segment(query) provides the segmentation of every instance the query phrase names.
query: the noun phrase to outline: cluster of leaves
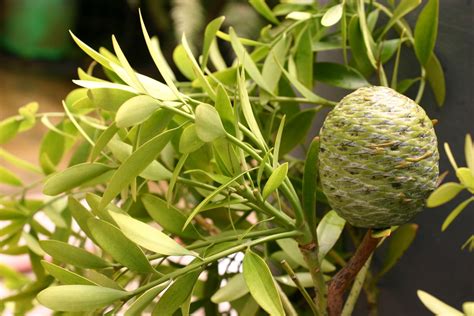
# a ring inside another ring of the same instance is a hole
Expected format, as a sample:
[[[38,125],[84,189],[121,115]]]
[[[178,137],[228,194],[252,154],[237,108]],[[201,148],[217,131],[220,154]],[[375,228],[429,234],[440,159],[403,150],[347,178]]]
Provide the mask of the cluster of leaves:
[[[1,156],[16,167],[45,176],[46,180],[24,186],[14,172],[0,168],[2,183],[20,187],[20,191],[1,198],[0,218],[5,224],[0,231],[1,253],[12,255],[28,254],[36,279],[21,286],[17,293],[2,299],[20,313],[30,308],[35,297],[42,304],[56,311],[93,311],[112,314],[122,311],[127,315],[136,315],[147,309],[155,315],[171,315],[179,310],[185,315],[201,307],[211,316],[223,312],[221,302],[231,302],[231,308],[243,315],[254,315],[261,309],[273,315],[299,314],[309,306],[315,314],[325,314],[325,296],[318,294],[318,305],[313,302],[315,287],[322,294],[335,271],[346,264],[348,253],[337,244],[346,222],[329,208],[317,180],[318,140],[313,140],[307,152],[305,142],[314,119],[321,108],[334,106],[335,102],[313,92],[313,85],[321,83],[344,89],[354,89],[371,84],[388,85],[386,64],[393,66],[390,85],[402,92],[418,82],[417,101],[422,98],[426,81],[430,82],[439,104],[444,101],[444,76],[433,50],[436,37],[438,1],[429,0],[420,14],[414,33],[404,19],[422,1],[406,0],[386,5],[375,1],[349,0],[320,6],[312,1],[284,1],[272,9],[262,0],[254,0],[250,4],[272,24],[262,29],[259,41],[239,37],[231,27],[228,32],[220,31],[224,17],[212,20],[206,28],[200,57],[195,59],[185,35],[173,55],[176,66],[189,81],[179,83],[162,53],[157,38],[150,37],[141,19],[142,30],[148,50],[164,82],[134,72],[116,39],[112,37],[114,53],[104,48],[96,51],[73,35],[74,42],[95,61],[86,71],[79,69],[76,84],[81,87],[71,92],[63,103],[64,113],[38,113],[34,104],[22,108],[19,115],[0,122],[1,144],[40,121],[49,129],[41,143],[38,168],[3,150]],[[398,229],[389,247],[386,263],[379,276],[391,268],[413,240],[417,226],[408,225]],[[414,51],[420,63],[419,78],[399,79],[400,50],[408,48]],[[344,64],[317,61],[318,53],[331,50],[344,57]],[[220,52],[219,45],[228,42],[236,57],[229,67]],[[345,308],[345,313],[350,314],[364,280],[360,277]],[[36,199],[28,194],[31,188],[41,184],[47,197]],[[298,248],[313,243],[317,244],[316,253],[305,253]],[[297,147],[306,150],[306,160],[290,154]],[[348,227],[355,246],[360,240],[358,230]],[[245,252],[241,268],[235,255]],[[372,289],[379,277],[368,277]],[[238,268],[231,269],[234,258]],[[96,76],[103,72],[105,79]]]
[[[448,182],[443,184],[434,191],[427,200],[427,207],[437,207],[450,201],[463,191],[465,190],[471,194],[471,196],[459,204],[446,218],[442,225],[441,230],[445,231],[448,227],[474,199],[474,146],[471,137],[468,133],[465,139],[465,158],[467,167],[458,167],[448,143],[444,144],[445,151],[459,181],[459,183],[455,182]],[[471,235],[463,246],[462,248],[468,247],[471,252],[474,247],[474,235]]]

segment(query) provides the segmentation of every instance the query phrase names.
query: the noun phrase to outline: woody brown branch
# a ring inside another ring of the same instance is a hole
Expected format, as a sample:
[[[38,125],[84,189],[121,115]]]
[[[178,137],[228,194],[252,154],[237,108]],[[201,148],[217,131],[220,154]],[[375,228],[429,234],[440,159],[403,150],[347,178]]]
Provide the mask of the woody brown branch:
[[[372,238],[372,231],[369,229],[354,255],[349,261],[333,278],[329,283],[328,292],[328,310],[329,316],[336,316],[340,315],[343,307],[344,299],[344,294],[354,280],[356,276],[372,253],[374,252],[379,242],[380,238]]]

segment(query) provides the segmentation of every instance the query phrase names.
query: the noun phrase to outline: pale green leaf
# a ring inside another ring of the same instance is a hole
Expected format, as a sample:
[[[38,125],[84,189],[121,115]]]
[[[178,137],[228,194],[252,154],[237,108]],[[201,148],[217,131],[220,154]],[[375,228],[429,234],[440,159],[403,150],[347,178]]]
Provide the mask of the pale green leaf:
[[[289,38],[286,36],[282,36],[271,49],[268,54],[264,62],[262,70],[262,76],[271,92],[275,93],[282,73],[281,69],[279,65],[285,64],[285,60],[287,57],[287,52],[289,48]]]
[[[425,65],[430,57],[434,49],[437,37],[438,23],[439,0],[429,0],[419,15],[416,25],[414,35],[415,40],[414,45],[416,55],[421,64],[421,65]]]
[[[88,311],[92,311],[98,308],[104,307],[108,305],[130,296],[130,294],[126,292],[108,288],[90,285],[64,285],[60,286],[50,287],[40,292],[37,297],[38,301],[44,306],[56,311],[68,311],[73,312]]]
[[[447,228],[456,217],[472,202],[474,201],[474,197],[472,197],[468,199],[459,204],[446,218],[442,225],[441,231],[445,231]]]
[[[465,141],[465,145],[464,150],[465,148],[465,158],[467,166],[471,171],[474,175],[474,144],[473,142],[470,134],[466,134]],[[1,151],[0,154],[1,156]]]
[[[144,310],[149,306],[152,302],[169,284],[169,282],[165,282],[167,283],[157,285],[146,291],[142,294],[129,306],[124,315],[125,316],[131,316],[142,315]]]
[[[58,281],[65,285],[97,285],[97,284],[80,275],[65,269],[55,264],[42,260],[41,263],[45,270],[54,277]]]
[[[70,35],[71,35],[73,39],[80,48],[93,59],[103,66],[104,67],[110,70],[112,70],[110,64],[112,61],[98,52],[93,49],[83,42],[78,38],[70,31]]]
[[[474,193],[474,172],[471,171],[471,169],[465,167],[461,167],[461,168],[456,169],[456,175],[458,178],[461,184],[465,186],[467,188]]]
[[[321,24],[326,27],[329,27],[339,22],[342,16],[343,10],[343,6],[342,4],[338,4],[336,5],[331,7],[326,11],[321,20]]]
[[[341,234],[344,227],[346,221],[338,215],[335,211],[331,210],[322,219],[318,225],[317,229],[317,233],[319,246],[319,257],[321,261],[335,244],[339,238]]]
[[[225,136],[226,132],[217,111],[214,107],[206,103],[202,103],[197,106],[195,114],[195,125],[197,136],[204,142],[212,142],[217,139]]]
[[[65,263],[71,264],[78,267],[92,269],[99,269],[109,267],[110,263],[95,255],[83,249],[67,244],[67,243],[55,240],[41,240],[40,243],[42,249],[52,257],[56,260]]]
[[[149,273],[154,271],[142,250],[125,236],[123,232],[111,224],[102,220],[94,218],[90,218],[87,223],[90,230],[94,238],[94,240],[103,250],[111,255],[115,260],[133,271],[136,271],[140,273]]]
[[[430,311],[436,315],[457,316],[463,316],[463,313],[446,304],[435,297],[421,290],[417,290],[417,294],[419,298],[422,302]]]
[[[132,97],[137,95],[136,93],[119,89],[105,88],[95,88],[87,90],[87,95],[88,97],[96,107],[109,111],[116,112],[123,103]]]
[[[125,128],[142,123],[147,119],[160,107],[161,103],[157,100],[149,96],[145,95],[139,95],[131,98],[124,103],[118,110],[115,119],[118,128]]]
[[[6,143],[16,136],[19,131],[20,125],[21,127],[22,120],[21,118],[13,117],[6,119],[2,121],[0,121],[0,144],[4,144]]]
[[[452,182],[449,182],[442,185],[433,192],[428,198],[426,203],[428,207],[436,207],[441,205],[451,200],[459,193],[464,189],[464,186],[460,184]]]
[[[13,186],[22,186],[22,181],[12,172],[2,166],[0,166],[0,183],[7,184]]]
[[[125,71],[125,75],[130,79],[126,82],[130,85],[142,93],[146,92],[145,88],[143,86],[139,80],[135,72],[129,63],[125,55],[121,49],[114,35],[112,35],[112,41],[114,50],[117,56],[119,62]],[[115,70],[114,66],[112,68]],[[120,76],[119,72],[117,74]]]
[[[279,22],[272,11],[266,3],[265,0],[249,0],[249,3],[253,6],[255,10],[259,13],[266,19],[274,24],[279,24]]]
[[[191,61],[189,59],[186,54],[186,52],[182,44],[181,44],[177,46],[176,46],[173,52],[173,60],[175,64],[179,70],[187,79],[192,80],[196,80],[197,77],[193,69],[193,65]]]
[[[43,190],[43,193],[47,195],[57,195],[64,192],[68,191],[81,185],[95,178],[100,176],[111,169],[111,167],[107,165],[99,163],[83,163],[71,167],[53,175],[46,180]]]
[[[190,255],[195,256],[195,253],[186,249],[171,238],[157,229],[145,223],[126,215],[113,212],[110,212],[111,216],[118,225],[125,236],[132,241],[145,248],[156,253],[166,255]]]
[[[0,158],[1,158],[15,166],[24,170],[36,173],[42,173],[41,169],[37,166],[25,160],[19,158],[13,155],[5,150],[1,148],[0,149]]]
[[[305,288],[315,287],[314,286],[313,280],[310,273],[308,272],[296,272],[295,274],[301,285]],[[289,275],[283,275],[275,278],[277,281],[285,285],[292,287],[296,287],[296,285],[293,280]]]
[[[474,302],[466,302],[462,305],[465,316],[474,316]]]
[[[215,104],[215,108],[219,114],[219,116],[226,131],[230,133],[235,135],[235,129],[234,120],[235,122],[234,111],[232,105],[226,91],[220,83],[217,87],[216,99]]]
[[[90,155],[90,160],[93,161],[97,158],[105,147],[118,131],[119,130],[116,125],[117,124],[113,123],[107,129],[102,132],[96,141]]]
[[[265,200],[282,184],[285,179],[287,175],[288,169],[288,162],[287,162],[283,164],[274,169],[265,186],[262,193],[262,198]]]
[[[215,41],[215,37],[217,32],[220,28],[226,17],[222,16],[217,18],[216,18],[209,23],[206,27],[204,35],[202,54],[201,68],[204,69],[207,67],[207,63],[211,46]]]
[[[196,125],[194,124],[189,124],[183,131],[180,137],[179,146],[179,152],[183,154],[188,154],[193,152],[197,150],[203,146],[204,142],[199,138],[197,133],[196,130]]]
[[[248,293],[249,289],[246,284],[245,280],[244,275],[239,273],[234,276],[227,281],[226,285],[220,287],[218,291],[211,297],[211,301],[217,304],[225,302],[230,302],[242,297]]]
[[[267,265],[263,259],[249,249],[246,251],[243,262],[243,274],[247,285],[252,296],[262,308],[272,316],[281,315],[285,315],[280,297],[276,288],[273,277]]]

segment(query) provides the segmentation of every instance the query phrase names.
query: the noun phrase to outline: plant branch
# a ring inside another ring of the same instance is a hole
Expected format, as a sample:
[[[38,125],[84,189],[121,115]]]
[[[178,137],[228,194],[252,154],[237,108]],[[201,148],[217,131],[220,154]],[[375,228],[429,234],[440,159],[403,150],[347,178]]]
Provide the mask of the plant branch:
[[[345,291],[350,285],[358,273],[375,250],[381,238],[373,238],[371,229],[370,228],[353,256],[349,261],[346,266],[341,269],[333,278],[329,283],[328,298],[328,311],[330,316],[340,315],[342,310]]]
[[[353,310],[358,299],[365,280],[371,261],[372,257],[371,255],[357,275],[346,302],[342,311],[341,316],[348,316],[352,315]]]

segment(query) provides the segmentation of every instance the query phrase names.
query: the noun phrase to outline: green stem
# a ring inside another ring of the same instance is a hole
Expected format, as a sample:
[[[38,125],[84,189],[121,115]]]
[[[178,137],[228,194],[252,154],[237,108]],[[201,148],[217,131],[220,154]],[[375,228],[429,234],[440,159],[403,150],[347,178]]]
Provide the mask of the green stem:
[[[189,272],[199,269],[204,266],[208,264],[230,255],[244,250],[249,247],[275,240],[287,238],[293,238],[302,234],[298,231],[291,231],[279,233],[254,240],[232,247],[221,252],[210,256],[206,258],[199,262],[191,264],[183,268],[170,273],[154,281],[140,287],[130,292],[130,295],[133,296],[140,294],[147,290],[168,280],[177,278],[178,277]]]
[[[362,268],[358,273],[356,277],[353,285],[344,306],[341,316],[348,316],[352,315],[353,310],[356,304],[365,280],[370,263],[371,263],[372,255],[371,255],[365,264]]]
[[[296,311],[293,306],[288,297],[277,282],[275,282],[277,290],[280,296],[284,310],[287,312],[286,316],[298,316],[297,312]]]

